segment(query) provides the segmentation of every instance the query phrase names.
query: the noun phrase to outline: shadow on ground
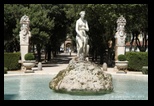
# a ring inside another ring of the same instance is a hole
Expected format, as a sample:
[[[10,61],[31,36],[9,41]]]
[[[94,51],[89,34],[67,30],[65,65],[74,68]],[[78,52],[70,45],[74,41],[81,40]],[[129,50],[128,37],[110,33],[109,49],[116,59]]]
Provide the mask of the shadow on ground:
[[[68,64],[69,62],[72,58],[73,57],[75,56],[66,55],[64,54],[62,55],[56,55],[58,56],[53,59],[51,59],[51,61],[46,62],[42,62],[42,66],[45,67],[55,67],[59,65],[57,64]],[[39,64],[36,64],[36,68],[38,65]]]

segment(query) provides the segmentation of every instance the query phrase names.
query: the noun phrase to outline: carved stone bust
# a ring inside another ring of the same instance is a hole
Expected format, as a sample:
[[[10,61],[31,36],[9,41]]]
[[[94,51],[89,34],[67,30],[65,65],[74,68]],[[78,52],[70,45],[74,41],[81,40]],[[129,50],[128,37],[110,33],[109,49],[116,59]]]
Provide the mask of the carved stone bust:
[[[117,37],[117,45],[115,46],[125,46],[125,41],[126,35],[125,30],[126,20],[122,15],[118,18],[117,23],[117,31],[115,37],[116,39]]]
[[[19,37],[20,35],[20,45],[29,45],[29,37],[31,37],[31,34],[29,30],[30,28],[29,27],[30,21],[28,16],[25,15],[21,17],[23,18],[20,19],[21,28],[19,29],[21,29],[20,33]]]

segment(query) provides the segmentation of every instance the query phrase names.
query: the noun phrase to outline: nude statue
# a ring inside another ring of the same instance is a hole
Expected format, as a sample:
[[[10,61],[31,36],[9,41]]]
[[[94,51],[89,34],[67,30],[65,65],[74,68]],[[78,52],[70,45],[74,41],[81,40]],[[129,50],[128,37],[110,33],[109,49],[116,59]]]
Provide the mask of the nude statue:
[[[82,60],[86,59],[88,62],[89,45],[88,44],[89,37],[86,33],[86,31],[89,31],[88,22],[84,19],[85,15],[85,11],[82,11],[79,13],[80,17],[76,22],[76,28],[75,28],[77,35],[76,34],[76,39],[77,53],[77,57],[81,60]]]

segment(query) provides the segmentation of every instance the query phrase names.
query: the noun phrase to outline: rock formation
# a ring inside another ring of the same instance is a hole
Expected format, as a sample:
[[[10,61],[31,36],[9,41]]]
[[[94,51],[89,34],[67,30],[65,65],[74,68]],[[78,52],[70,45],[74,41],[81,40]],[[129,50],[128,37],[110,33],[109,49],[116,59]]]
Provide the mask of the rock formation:
[[[62,70],[50,81],[49,86],[52,89],[57,92],[63,92],[73,94],[97,94],[108,93],[112,91],[113,91],[112,76],[109,74],[104,73],[99,66],[98,66],[94,63],[92,63],[88,61],[82,61],[76,60],[74,57],[69,63],[69,64],[66,69]]]

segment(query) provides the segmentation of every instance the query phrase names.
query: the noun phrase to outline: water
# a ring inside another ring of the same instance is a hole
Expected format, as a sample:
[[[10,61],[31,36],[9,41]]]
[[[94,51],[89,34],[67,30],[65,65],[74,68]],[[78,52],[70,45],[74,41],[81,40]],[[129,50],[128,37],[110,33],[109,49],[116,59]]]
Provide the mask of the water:
[[[35,75],[7,76],[4,77],[4,100],[148,100],[148,76],[146,75],[140,76],[120,75],[115,75],[117,74],[113,75],[112,74],[113,80],[114,91],[111,93],[110,94],[94,95],[83,96],[66,94],[56,93],[52,90],[49,87],[49,83],[54,76],[55,75]]]

